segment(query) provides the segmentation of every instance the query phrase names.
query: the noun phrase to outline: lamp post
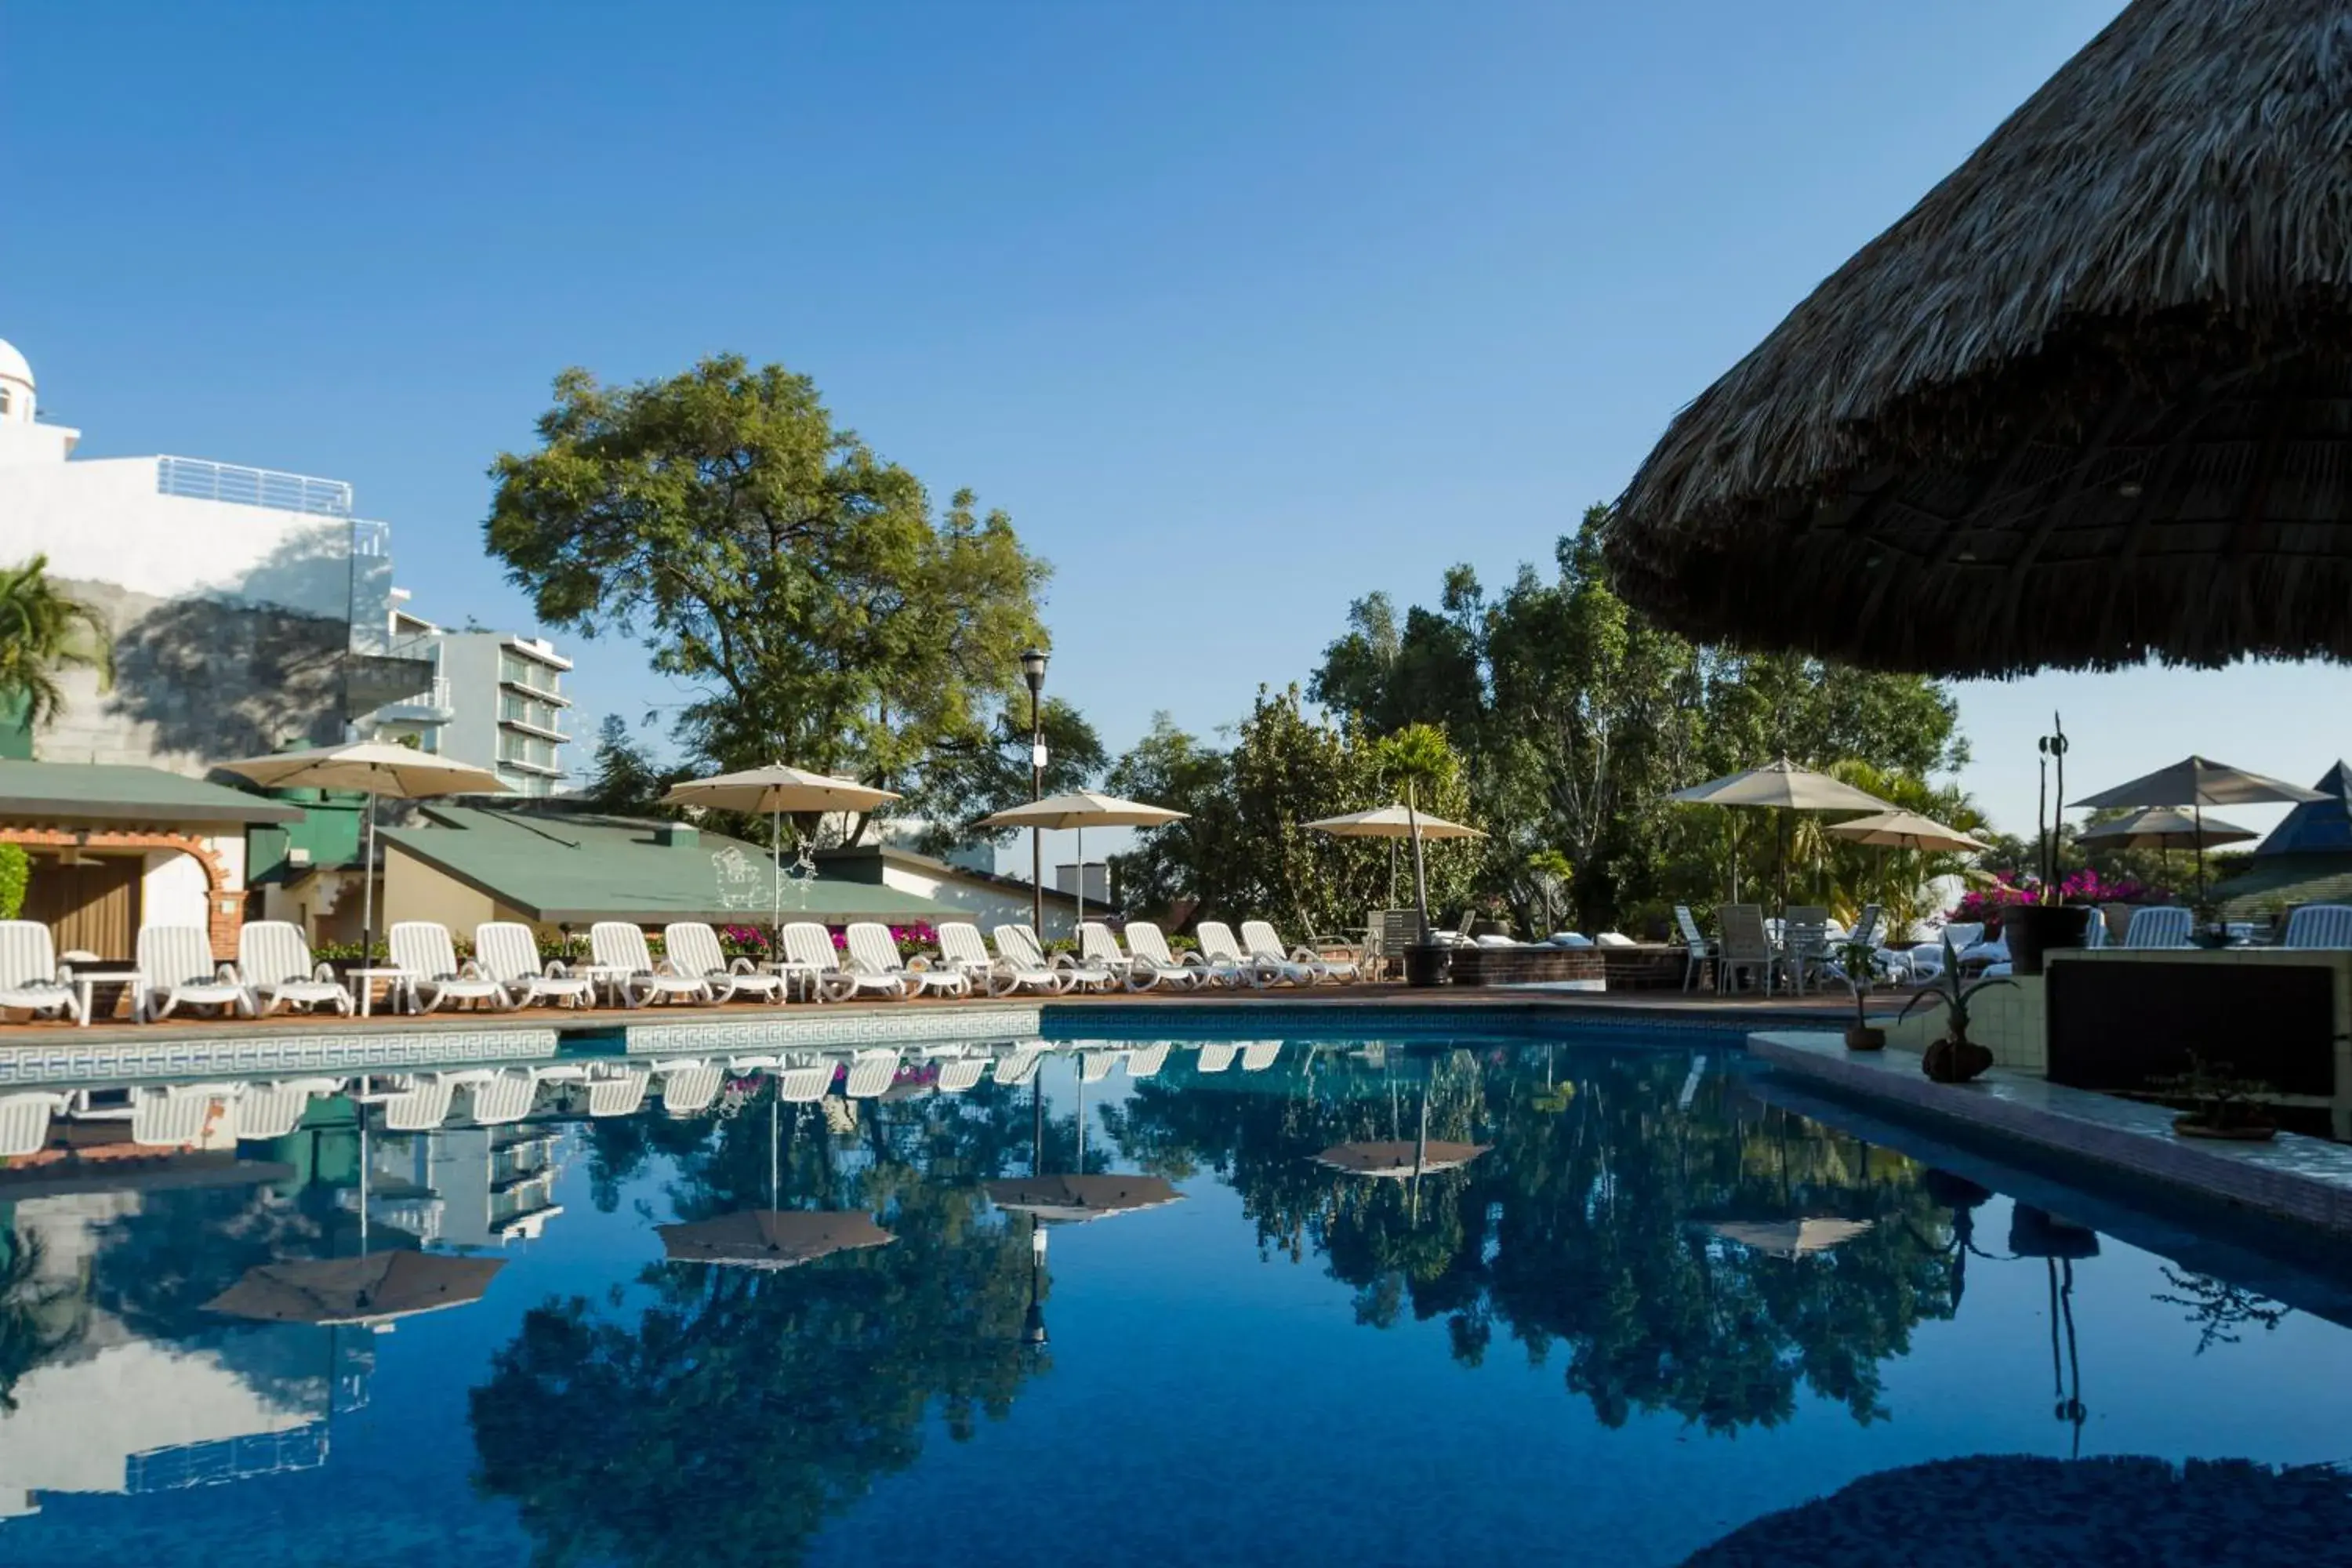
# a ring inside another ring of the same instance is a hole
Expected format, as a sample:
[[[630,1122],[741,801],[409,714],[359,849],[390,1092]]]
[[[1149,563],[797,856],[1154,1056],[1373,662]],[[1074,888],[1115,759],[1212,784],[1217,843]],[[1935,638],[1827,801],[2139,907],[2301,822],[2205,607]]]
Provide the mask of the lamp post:
[[[1042,733],[1040,699],[1048,657],[1045,651],[1033,647],[1021,655],[1022,670],[1029,691],[1032,744],[1033,803],[1042,799],[1043,773],[1047,758]],[[1033,827],[1033,928],[1041,942],[1044,939],[1042,862],[1042,829]]]

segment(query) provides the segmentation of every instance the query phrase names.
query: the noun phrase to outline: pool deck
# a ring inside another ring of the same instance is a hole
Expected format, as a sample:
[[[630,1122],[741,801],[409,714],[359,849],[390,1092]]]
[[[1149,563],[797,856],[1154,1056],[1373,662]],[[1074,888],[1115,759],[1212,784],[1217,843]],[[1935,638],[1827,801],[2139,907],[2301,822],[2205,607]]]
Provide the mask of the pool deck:
[[[1937,1125],[1984,1135],[2214,1202],[2339,1236],[2352,1236],[2352,1147],[2284,1132],[2267,1143],[2239,1143],[2186,1139],[2173,1132],[2171,1110],[2061,1085],[1998,1067],[1968,1085],[1937,1084],[1924,1077],[1917,1055],[1904,1051],[1849,1052],[1837,1034],[1813,1031],[1765,1031],[1749,1035],[1747,1050],[1774,1071],[1844,1099]]]

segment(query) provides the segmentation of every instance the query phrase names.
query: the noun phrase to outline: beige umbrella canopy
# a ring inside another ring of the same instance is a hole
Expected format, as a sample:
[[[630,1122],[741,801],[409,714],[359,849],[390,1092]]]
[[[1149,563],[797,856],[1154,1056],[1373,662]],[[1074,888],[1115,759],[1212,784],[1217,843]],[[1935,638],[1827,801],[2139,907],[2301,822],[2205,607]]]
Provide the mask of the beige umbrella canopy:
[[[824,1211],[782,1211],[771,1209],[735,1212],[705,1221],[658,1226],[667,1260],[773,1269],[795,1267],[837,1252],[887,1245],[897,1238],[864,1214]]]
[[[205,1304],[207,1310],[255,1320],[326,1325],[381,1323],[415,1314],[468,1304],[480,1299],[493,1276],[504,1266],[501,1259],[457,1257],[396,1249],[348,1258],[267,1264],[249,1270],[229,1288]]]
[[[1402,1179],[1463,1167],[1489,1151],[1492,1146],[1444,1141],[1390,1140],[1343,1143],[1328,1148],[1316,1156],[1317,1163],[1350,1174]]]
[[[2135,812],[2126,816],[2084,827],[2077,838],[2118,848],[2153,848],[2163,850],[2200,840],[2209,847],[2252,840],[2261,836],[2251,830],[2214,818],[2200,818],[2168,805]]]
[[[457,795],[508,792],[509,786],[492,771],[405,746],[370,741],[303,751],[288,752],[218,763],[217,767],[263,787],[357,791],[369,794],[363,871],[362,952],[372,952],[375,850],[375,806],[378,800],[429,798]]]
[[[1787,874],[1786,813],[1791,810],[1812,812],[1833,811],[1886,812],[1895,809],[1888,803],[1828,775],[1800,768],[1785,757],[1769,763],[1674,793],[1668,798],[1678,803],[1775,808],[1781,901],[1785,906]],[[1734,867],[1734,894],[1737,898],[1737,870]]]
[[[1078,791],[1057,795],[996,812],[979,820],[982,826],[1076,831],[1079,867],[1077,919],[1084,920],[1084,861],[1083,833],[1086,828],[1118,826],[1151,827],[1186,819],[1188,813],[1087,791]]]
[[[990,1201],[1001,1208],[1030,1215],[1042,1221],[1080,1223],[1179,1202],[1181,1197],[1165,1179],[1148,1175],[1115,1173],[1090,1174],[1045,1174],[988,1182],[982,1184]]]
[[[1825,1251],[1868,1231],[1874,1222],[1817,1217],[1759,1222],[1724,1222],[1708,1225],[1707,1228],[1717,1237],[1752,1250],[1775,1256],[1793,1258]]]
[[[1966,833],[1907,810],[1893,809],[1827,826],[1823,832],[1863,846],[1917,851],[1983,851],[1988,846]]]
[[[1412,837],[1416,829],[1423,839],[1482,838],[1487,836],[1479,829],[1413,811],[1401,803],[1376,809],[1307,822],[1303,826],[1336,836],[1402,839]]]
[[[2164,660],[2217,666],[2242,656],[2352,657],[2352,433],[2339,413],[2352,383],[2352,184],[2344,172],[2352,74],[2336,0],[2135,0],[1904,216],[1832,274],[1761,342],[1675,417],[1615,506],[1603,543],[1613,583],[1628,598],[1685,634],[1885,668],[1966,676]]]
[[[663,796],[665,803],[771,816],[773,898],[772,938],[781,924],[783,875],[781,849],[781,825],[783,815],[814,812],[866,812],[902,797],[898,794],[849,780],[794,768],[780,762],[760,768],[719,774],[678,784]]]

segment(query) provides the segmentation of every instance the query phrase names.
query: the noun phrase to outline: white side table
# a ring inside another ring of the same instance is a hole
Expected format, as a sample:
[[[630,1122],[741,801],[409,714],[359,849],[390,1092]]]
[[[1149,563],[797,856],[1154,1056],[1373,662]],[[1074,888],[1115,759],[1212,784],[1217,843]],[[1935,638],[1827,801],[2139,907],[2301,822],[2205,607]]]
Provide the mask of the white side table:
[[[414,984],[409,972],[402,967],[356,967],[343,972],[342,979],[355,984],[359,1013],[362,1017],[371,1017],[374,982],[386,982],[386,1002],[405,1011],[414,1012]]]
[[[138,988],[141,976],[137,970],[77,970],[73,973],[73,983],[78,994],[80,1026],[89,1026],[94,1002],[94,988],[101,984],[121,984],[130,989],[131,1021],[143,1022],[143,1011]]]

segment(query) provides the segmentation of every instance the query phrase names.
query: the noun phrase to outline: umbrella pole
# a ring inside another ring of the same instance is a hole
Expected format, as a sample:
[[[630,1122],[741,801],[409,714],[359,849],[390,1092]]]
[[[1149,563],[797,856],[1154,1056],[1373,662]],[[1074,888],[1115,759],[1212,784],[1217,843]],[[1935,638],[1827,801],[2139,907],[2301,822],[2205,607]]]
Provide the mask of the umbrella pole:
[[[1427,904],[1424,861],[1413,785],[1409,782],[1407,787],[1408,825],[1411,836],[1417,913],[1421,943],[1425,945],[1430,940],[1429,916]]]
[[[2197,901],[2200,917],[2206,902],[2206,864],[2201,814],[2201,801],[2193,805],[2196,838],[2195,844],[2197,879]]]
[[[782,877],[781,855],[781,810],[772,813],[772,922],[769,955],[771,963],[780,961],[782,953],[781,937],[782,882]],[[789,979],[786,991],[789,995]]]
[[[1082,940],[1076,929],[1084,921],[1085,865],[1083,840],[1083,826],[1076,827],[1076,910],[1073,937],[1075,942]],[[1043,942],[1042,929],[1039,934]]]
[[[362,868],[363,892],[363,914],[362,951],[362,968],[373,964],[373,925],[376,850],[375,822],[377,796],[372,790],[367,796],[365,846]]]

